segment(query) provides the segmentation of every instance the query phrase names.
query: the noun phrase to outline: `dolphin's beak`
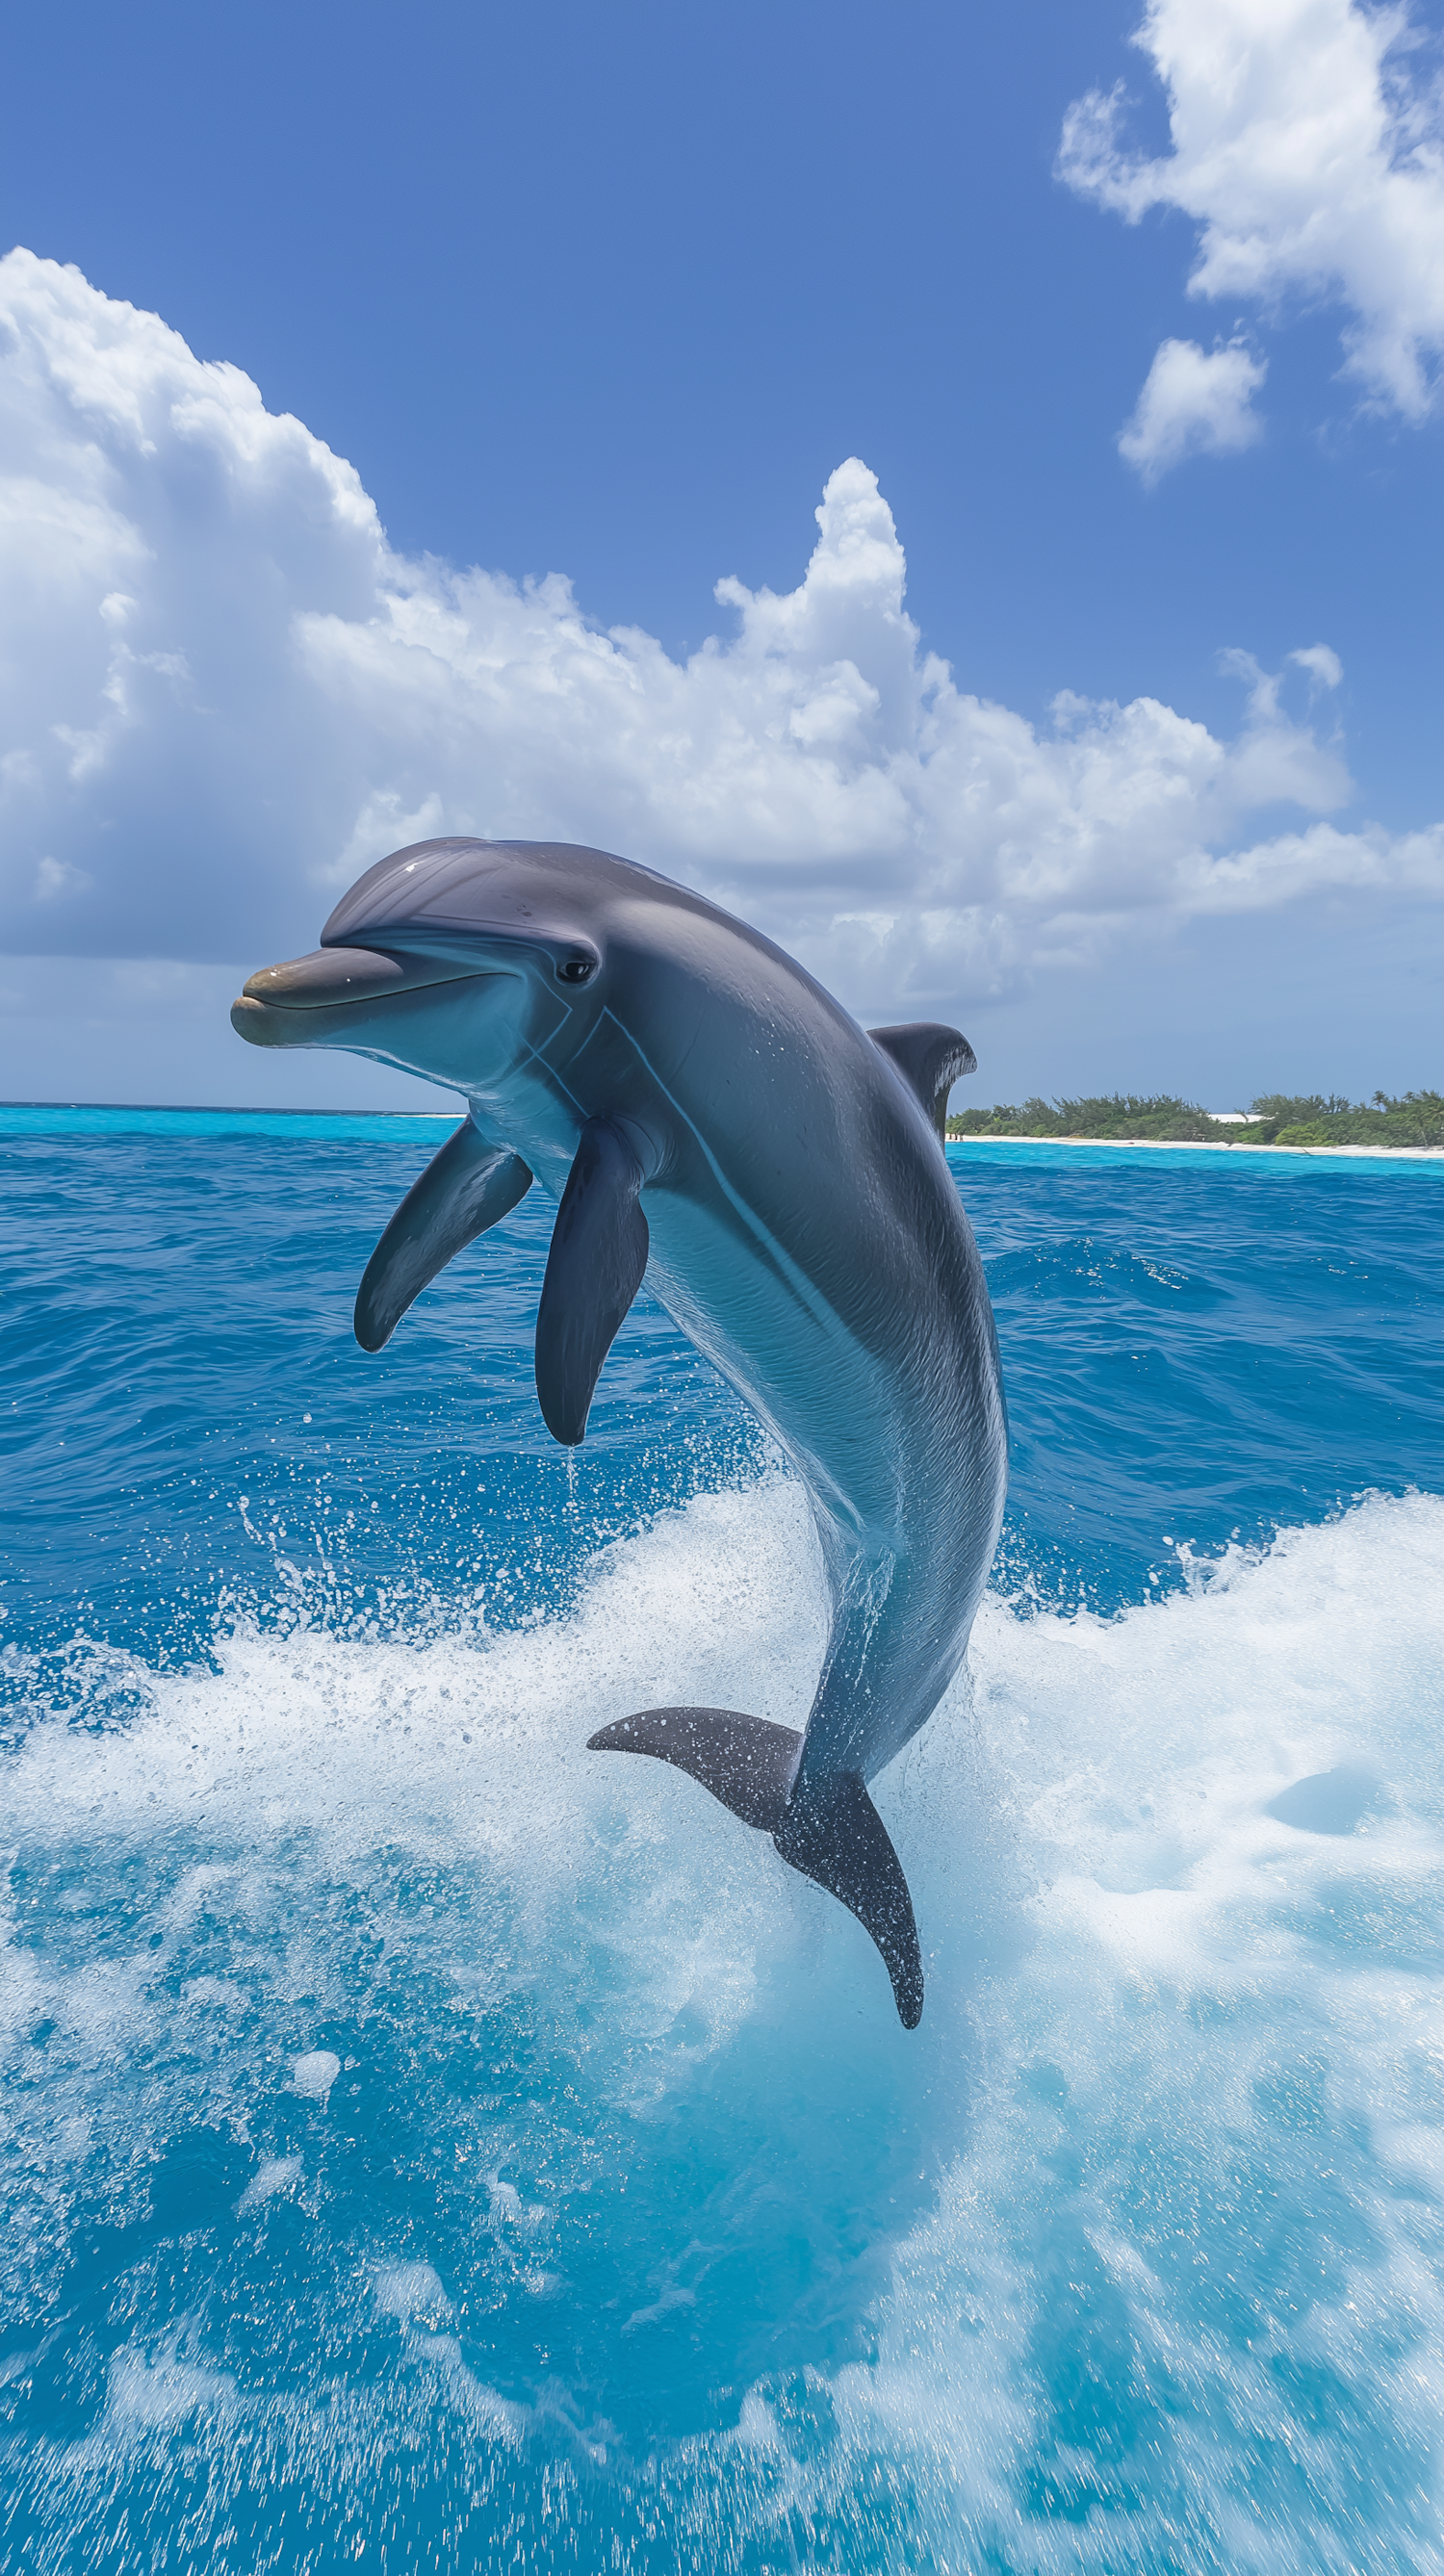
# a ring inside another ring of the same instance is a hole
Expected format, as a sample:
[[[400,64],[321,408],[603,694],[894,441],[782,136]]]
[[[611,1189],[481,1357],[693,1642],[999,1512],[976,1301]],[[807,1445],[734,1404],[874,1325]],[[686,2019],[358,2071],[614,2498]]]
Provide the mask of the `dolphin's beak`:
[[[469,979],[493,971],[471,959],[338,947],[325,949],[263,969],[250,977],[231,1009],[232,1025],[240,1036],[257,1045],[323,1044],[332,1025],[358,1003],[383,1003],[394,996],[443,983]]]

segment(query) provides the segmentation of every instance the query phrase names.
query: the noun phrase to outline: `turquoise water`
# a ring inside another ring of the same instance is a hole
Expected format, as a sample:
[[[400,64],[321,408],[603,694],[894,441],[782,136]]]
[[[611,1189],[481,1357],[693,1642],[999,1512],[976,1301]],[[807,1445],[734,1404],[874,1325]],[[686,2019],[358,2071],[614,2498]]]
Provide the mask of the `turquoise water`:
[[[4,1182],[4,2160],[1,2564],[38,2570],[444,2568],[1437,2571],[1444,2356],[1444,1796],[1443,1168],[998,1145],[951,1156],[991,1273],[1013,1425],[1013,1502],[968,1676],[878,1790],[915,1891],[930,1979],[923,2029],[902,2034],[865,1935],[681,1778],[586,1757],[586,1734],[631,1706],[696,1699],[798,1722],[821,1654],[818,1583],[799,1499],[739,1406],[654,1308],[633,1313],[571,1466],[536,1416],[529,1343],[549,1224],[539,1193],[445,1275],[376,1360],[350,1338],[350,1301],[374,1236],[446,1127],[411,1120],[16,1109],[0,1113]]]

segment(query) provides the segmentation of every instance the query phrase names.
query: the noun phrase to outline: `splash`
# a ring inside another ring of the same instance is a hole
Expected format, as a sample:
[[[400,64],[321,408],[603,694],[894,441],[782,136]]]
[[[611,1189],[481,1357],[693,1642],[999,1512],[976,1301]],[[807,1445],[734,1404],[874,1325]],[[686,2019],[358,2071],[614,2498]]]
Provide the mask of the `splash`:
[[[706,1698],[798,1723],[821,1653],[808,1527],[796,1490],[778,1480],[696,1499],[592,1557],[573,1604],[529,1628],[376,1638],[255,1627],[217,1642],[218,1669],[148,1670],[143,1694],[99,1729],[43,1709],[9,1768],[12,1907],[3,1986],[12,2145],[5,2217],[8,2546],[37,2568],[149,2569],[182,2535],[192,2564],[332,2569],[380,2552],[585,2568],[1436,2569],[1444,2022],[1440,2012],[1442,1502],[1371,1497],[1326,1524],[1194,1561],[1192,1584],[1111,1618],[985,1605],[966,1679],[878,1790],[914,1886],[928,1957],[929,2013],[909,2039],[865,1935],[680,1776],[586,1759],[585,1735],[631,1706]],[[1377,1784],[1351,1831],[1313,1831],[1273,1811],[1297,1781],[1351,1766]]]

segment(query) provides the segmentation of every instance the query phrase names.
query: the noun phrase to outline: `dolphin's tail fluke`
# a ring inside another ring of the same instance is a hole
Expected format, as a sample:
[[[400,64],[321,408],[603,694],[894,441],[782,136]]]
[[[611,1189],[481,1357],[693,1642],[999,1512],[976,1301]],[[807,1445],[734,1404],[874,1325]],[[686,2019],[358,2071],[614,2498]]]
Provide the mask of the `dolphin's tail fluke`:
[[[887,1966],[902,2026],[913,2030],[921,2020],[924,1996],[923,1970],[913,1908],[905,1876],[885,1826],[858,1772],[835,1774],[823,1793],[815,1793],[800,1810],[795,1799],[773,1838],[778,1852],[794,1867],[836,1896],[862,1922]]]
[[[691,1774],[740,1820],[771,1835],[782,1858],[839,1899],[863,1925],[882,1954],[903,2026],[912,2030],[921,2019],[925,1986],[913,1908],[901,1864],[859,1773],[838,1773],[800,1802],[790,1796],[802,1738],[792,1729],[736,1712],[696,1708],[661,1708],[619,1719],[592,1736],[587,1749],[629,1751],[658,1757]]]

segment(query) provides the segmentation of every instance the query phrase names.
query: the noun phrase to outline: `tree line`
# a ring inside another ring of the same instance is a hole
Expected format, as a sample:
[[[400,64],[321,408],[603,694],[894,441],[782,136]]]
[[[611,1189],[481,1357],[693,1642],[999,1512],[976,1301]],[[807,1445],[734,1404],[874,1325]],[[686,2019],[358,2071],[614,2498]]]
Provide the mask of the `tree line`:
[[[1352,1104],[1343,1095],[1262,1095],[1250,1103],[1255,1124],[1222,1126],[1198,1105],[1170,1095],[1110,1095],[1073,1099],[1029,1098],[1021,1105],[963,1112],[947,1119],[948,1138],[999,1137],[1230,1143],[1242,1147],[1356,1145],[1383,1147],[1444,1147],[1444,1093],[1418,1089],[1395,1097],[1377,1090],[1369,1103]]]

